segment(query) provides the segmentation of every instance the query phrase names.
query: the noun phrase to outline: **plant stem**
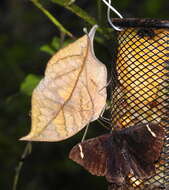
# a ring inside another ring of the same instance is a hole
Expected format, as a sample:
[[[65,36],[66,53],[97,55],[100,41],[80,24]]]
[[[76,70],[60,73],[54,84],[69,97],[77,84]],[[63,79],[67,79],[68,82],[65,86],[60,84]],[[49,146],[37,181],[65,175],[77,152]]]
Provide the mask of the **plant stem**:
[[[97,0],[97,4],[98,18],[98,19],[101,24],[102,18],[102,4],[101,0]]]
[[[52,14],[46,9],[45,9],[41,3],[37,0],[31,0],[35,6],[41,10],[53,23],[58,29],[59,27],[59,30],[63,32],[72,38],[74,38],[73,34],[66,29]]]
[[[51,0],[51,2],[55,3],[67,9],[85,21],[91,25],[92,25],[92,26],[96,24],[99,25],[98,22],[94,19],[96,18],[91,17],[87,12],[82,9],[74,3],[69,5],[70,0]],[[110,39],[110,38],[109,34],[110,36],[109,30],[110,29],[106,28],[99,27],[98,30],[98,32],[102,34],[106,39]]]
[[[20,172],[22,168],[25,158],[31,153],[32,146],[31,142],[28,142],[26,145],[24,150],[21,156],[21,158],[15,170],[15,174],[13,184],[12,190],[16,190],[17,189],[17,185],[19,180]]]
[[[51,0],[52,2],[57,4],[67,9],[75,14],[90,24],[93,25],[97,24],[97,22],[93,17],[89,16],[90,15],[78,6],[74,4],[71,4],[69,5],[70,0]]]

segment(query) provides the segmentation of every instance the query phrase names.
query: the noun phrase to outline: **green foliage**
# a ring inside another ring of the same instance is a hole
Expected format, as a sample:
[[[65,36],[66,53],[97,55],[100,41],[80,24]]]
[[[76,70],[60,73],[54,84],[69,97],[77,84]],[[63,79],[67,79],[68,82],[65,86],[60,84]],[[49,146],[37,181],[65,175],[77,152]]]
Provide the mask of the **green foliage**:
[[[70,43],[74,41],[72,39],[68,39],[62,42],[62,40],[60,38],[56,37],[54,37],[51,42],[51,43],[44,45],[43,44],[40,48],[40,50],[49,54],[50,55],[52,55],[61,48],[65,47],[66,46]]]
[[[40,47],[40,50],[49,54],[49,55],[53,55],[55,52],[55,50],[51,47],[49,46],[51,45],[44,45]]]
[[[28,74],[30,75],[27,75],[23,82],[21,84],[20,88],[21,92],[29,96],[31,96],[33,90],[37,85],[39,82],[41,78],[41,77],[38,76],[33,74]]]
[[[161,8],[162,4],[159,0],[150,0],[146,2],[145,1],[145,6],[147,10],[150,14],[154,16],[155,14],[156,16],[157,11],[158,13]]]

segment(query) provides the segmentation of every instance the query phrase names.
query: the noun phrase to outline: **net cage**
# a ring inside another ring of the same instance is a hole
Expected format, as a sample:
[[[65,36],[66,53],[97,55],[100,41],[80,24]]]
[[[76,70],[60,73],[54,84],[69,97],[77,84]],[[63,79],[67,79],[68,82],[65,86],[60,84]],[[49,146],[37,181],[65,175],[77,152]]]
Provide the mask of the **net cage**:
[[[113,24],[122,28],[123,30],[118,32],[116,57],[113,65],[112,80],[113,86],[111,107],[112,127],[123,128],[142,123],[151,123],[149,122],[157,123],[163,126],[165,130],[165,142],[159,160],[156,164],[156,174],[145,180],[140,179],[133,175],[129,175],[127,178],[127,182],[128,186],[123,189],[128,190],[141,190],[143,189],[148,190],[169,189],[169,98],[169,24],[169,20],[145,19],[113,19]]]

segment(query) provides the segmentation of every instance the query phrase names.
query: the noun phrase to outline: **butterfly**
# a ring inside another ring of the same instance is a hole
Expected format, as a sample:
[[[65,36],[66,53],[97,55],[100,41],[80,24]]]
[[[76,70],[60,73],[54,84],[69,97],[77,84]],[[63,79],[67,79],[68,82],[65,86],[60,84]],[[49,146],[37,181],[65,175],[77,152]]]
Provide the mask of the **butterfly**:
[[[93,43],[97,25],[94,25],[88,34],[86,34],[72,43],[58,51],[49,61],[47,65],[44,78],[40,82],[34,90],[32,96],[32,110],[31,112],[32,124],[30,133],[26,136],[21,138],[20,140],[35,141],[41,141],[54,142],[63,140],[69,138],[77,133],[91,122],[99,118],[100,115],[105,108],[107,95],[106,89],[107,79],[107,71],[106,66],[97,59],[94,52]]]
[[[148,123],[150,124],[140,124],[127,128],[120,130],[115,130],[110,134],[105,134],[101,136],[94,138],[86,140],[74,146],[70,152],[69,157],[71,159],[82,166],[92,174],[99,176],[105,176],[107,180],[110,184],[115,184],[119,186],[126,184],[126,178],[129,174],[133,174],[141,179],[147,178],[155,174],[155,164],[158,160],[163,146],[165,134],[163,127],[158,124]]]

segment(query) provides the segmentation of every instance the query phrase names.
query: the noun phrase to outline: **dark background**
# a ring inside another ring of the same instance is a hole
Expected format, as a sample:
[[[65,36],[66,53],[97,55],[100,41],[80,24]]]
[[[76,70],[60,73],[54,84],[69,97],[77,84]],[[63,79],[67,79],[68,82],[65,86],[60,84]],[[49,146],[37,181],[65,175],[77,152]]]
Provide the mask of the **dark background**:
[[[25,0],[1,0],[0,3],[0,190],[12,189],[13,181],[15,173],[15,169],[20,159],[26,143],[18,141],[19,138],[27,134],[30,128],[31,124],[30,112],[31,108],[31,98],[30,94],[32,89],[35,85],[37,79],[43,75],[46,64],[51,55],[40,50],[41,46],[50,43],[54,37],[60,38],[61,34],[58,30],[40,10],[35,7],[31,1]],[[72,146],[79,142],[83,134],[83,130],[82,132],[69,139],[62,142],[52,143],[33,143],[32,153],[26,159],[22,168],[17,190],[49,190],[58,189],[62,190],[85,189],[95,189],[100,190],[107,189],[105,181],[103,177],[92,176],[80,167],[68,159],[68,153]],[[125,17],[156,18],[169,18],[169,4],[168,0],[113,0],[113,4]],[[63,25],[77,37],[83,36],[82,28],[86,27],[90,28],[91,26],[71,12],[58,5],[48,1],[45,6]],[[77,0],[76,3],[83,9],[98,20],[99,23],[106,26],[105,14],[106,15],[105,7],[102,3],[100,10],[98,7],[99,0]],[[96,56],[110,67],[114,44],[110,41],[113,36],[113,32],[109,40],[104,40],[104,44],[95,43]],[[87,138],[96,136],[107,131],[96,122],[90,124],[90,127]],[[29,76],[33,76],[32,81],[29,81]],[[71,38],[65,37],[65,41]],[[41,2],[47,2],[44,0]]]

